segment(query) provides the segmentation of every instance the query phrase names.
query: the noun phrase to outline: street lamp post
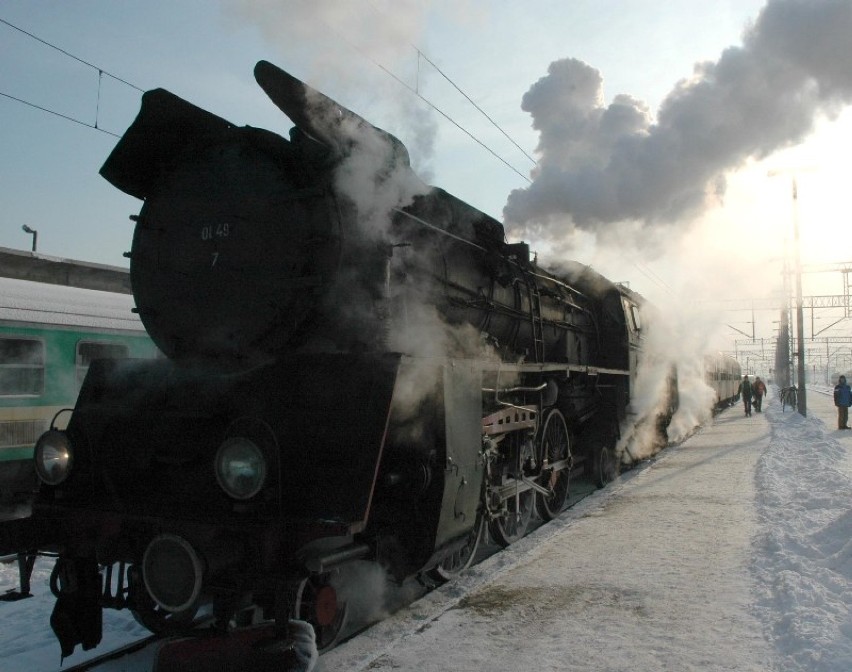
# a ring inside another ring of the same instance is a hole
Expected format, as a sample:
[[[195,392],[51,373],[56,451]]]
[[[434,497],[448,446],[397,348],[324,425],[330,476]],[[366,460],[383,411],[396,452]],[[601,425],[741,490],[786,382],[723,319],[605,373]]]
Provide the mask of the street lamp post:
[[[797,182],[795,173],[799,171],[792,171],[770,170],[767,175],[771,177],[787,172],[792,174],[792,190],[795,264],[796,296],[796,310],[797,348],[796,356],[797,360],[797,410],[802,416],[807,416],[806,389],[806,373],[802,284],[802,274],[800,254],[800,247]]]
[[[797,377],[798,381],[797,402],[797,410],[803,416],[807,417],[806,390],[806,374],[803,307],[802,286],[802,274],[800,254],[800,246],[797,185],[795,177],[793,177],[792,184],[793,214],[795,258],[796,293],[796,311],[798,354]]]
[[[24,232],[32,235],[32,252],[36,252],[37,248],[37,240],[38,232],[25,224],[21,227]]]

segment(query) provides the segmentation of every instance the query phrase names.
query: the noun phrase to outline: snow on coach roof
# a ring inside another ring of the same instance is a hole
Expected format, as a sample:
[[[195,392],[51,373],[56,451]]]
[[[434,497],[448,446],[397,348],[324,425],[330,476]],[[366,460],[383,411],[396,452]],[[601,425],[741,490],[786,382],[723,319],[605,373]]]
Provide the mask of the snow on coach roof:
[[[132,312],[134,301],[131,295],[0,277],[0,323],[46,324],[85,328],[141,332],[145,330],[138,316]]]

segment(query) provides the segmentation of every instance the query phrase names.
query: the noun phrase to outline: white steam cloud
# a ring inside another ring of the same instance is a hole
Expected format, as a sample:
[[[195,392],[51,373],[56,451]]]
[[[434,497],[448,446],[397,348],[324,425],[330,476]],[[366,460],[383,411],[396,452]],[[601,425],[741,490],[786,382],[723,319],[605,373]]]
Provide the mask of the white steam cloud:
[[[337,139],[340,147],[345,148],[343,157],[335,168],[335,185],[340,192],[349,198],[357,211],[357,220],[363,232],[373,238],[382,236],[389,230],[393,211],[411,204],[415,196],[428,192],[430,188],[410,169],[408,152],[400,142],[391,136],[382,132],[355,115],[340,114],[339,107],[329,104],[329,99],[308,89],[307,98],[313,123],[328,130],[328,135]]]
[[[604,224],[640,220],[645,226],[674,222],[702,211],[708,202],[725,194],[725,172],[803,140],[810,133],[819,114],[833,119],[852,99],[852,3],[848,0],[770,0],[744,35],[742,46],[727,48],[716,62],[698,63],[691,78],[681,81],[664,100],[655,120],[646,105],[627,95],[617,95],[609,105],[604,104],[601,73],[576,59],[552,62],[547,75],[534,84],[523,98],[522,107],[533,115],[533,126],[540,132],[539,158],[531,186],[511,192],[503,214],[513,236],[558,239],[578,228],[595,232]]]
[[[677,443],[683,440],[699,426],[710,419],[715,401],[715,392],[705,380],[703,353],[713,350],[708,342],[709,332],[704,329],[696,329],[687,306],[669,305],[665,311],[654,310],[650,305],[643,310],[643,334],[642,351],[627,420],[621,428],[622,437],[616,449],[618,459],[627,464],[652,456],[664,447],[660,441],[655,421],[658,416],[667,412],[669,403],[668,388],[672,367],[676,370],[678,401],[677,408],[666,431],[668,443]]]
[[[353,60],[325,59],[327,49],[317,48],[330,35],[347,42],[354,49],[361,51],[367,58],[383,63],[392,63],[405,51],[410,51],[412,44],[417,42],[432,2],[405,0],[372,0],[368,2],[343,2],[339,0],[299,0],[283,2],[279,0],[226,0],[225,6],[234,15],[255,25],[271,45],[297,39],[300,47],[310,51],[310,55],[316,66],[326,72],[343,72],[353,67]]]
[[[412,88],[430,72],[419,70],[417,48],[430,11],[441,0],[372,0],[368,2],[344,2],[340,0],[301,0],[286,2],[279,0],[226,0],[225,6],[232,16],[257,28],[274,51],[278,52],[286,69],[307,62],[308,71],[294,74],[308,82],[314,74],[323,81],[322,90],[347,91],[346,98],[354,98],[369,106],[372,98],[379,95],[384,106],[393,108],[393,118],[402,124],[407,144],[414,154],[418,173],[428,180],[438,129],[436,119],[422,103],[401,85],[379,71],[382,66]],[[381,76],[369,89],[371,93],[365,99],[364,90],[365,71]]]

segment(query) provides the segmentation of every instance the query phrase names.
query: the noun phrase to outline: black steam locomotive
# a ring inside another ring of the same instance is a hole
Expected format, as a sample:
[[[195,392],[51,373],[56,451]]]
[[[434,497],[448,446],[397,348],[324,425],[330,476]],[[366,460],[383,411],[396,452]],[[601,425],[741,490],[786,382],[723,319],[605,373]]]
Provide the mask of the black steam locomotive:
[[[129,255],[134,296],[141,319],[165,357],[151,361],[100,361],[91,365],[66,431],[50,430],[37,441],[35,463],[41,482],[30,517],[0,524],[0,554],[18,553],[24,575],[39,551],[58,555],[51,584],[57,598],[51,622],[64,654],[99,644],[102,608],[129,608],[151,631],[179,631],[206,604],[220,623],[245,622],[247,612],[282,621],[296,617],[314,624],[321,648],[338,636],[345,610],[335,588],[334,574],[348,562],[371,559],[399,579],[427,572],[446,579],[469,565],[485,527],[503,546],[523,537],[534,509],[550,520],[565,506],[571,474],[583,470],[604,484],[618,469],[615,451],[632,393],[642,337],[639,296],[579,264],[565,264],[556,276],[537,266],[525,244],[507,244],[501,224],[441,190],[417,180],[403,144],[267,62],[256,66],[256,81],[296,126],[287,139],[266,130],[236,126],[161,89],[145,93],[140,113],[100,171],[114,186],[143,200]],[[345,178],[370,179],[350,189]],[[403,194],[381,205],[386,194]]]

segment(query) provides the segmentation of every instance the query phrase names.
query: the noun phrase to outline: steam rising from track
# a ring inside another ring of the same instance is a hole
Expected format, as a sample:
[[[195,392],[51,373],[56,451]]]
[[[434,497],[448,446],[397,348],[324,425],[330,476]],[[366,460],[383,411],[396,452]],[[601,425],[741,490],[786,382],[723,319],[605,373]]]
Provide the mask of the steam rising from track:
[[[602,225],[625,221],[640,221],[646,226],[674,223],[702,211],[709,200],[718,199],[726,192],[724,173],[798,142],[810,133],[819,114],[832,118],[852,99],[852,39],[852,4],[847,0],[770,0],[744,35],[742,46],[727,48],[716,62],[698,63],[691,78],[682,80],[665,98],[655,120],[646,105],[631,96],[617,95],[609,105],[604,105],[601,73],[575,58],[552,62],[547,75],[534,84],[523,98],[522,107],[533,116],[533,125],[540,133],[539,162],[533,173],[533,185],[511,192],[503,213],[513,236],[558,239],[578,228],[599,233]]]
[[[666,411],[668,378],[674,365],[677,374],[678,406],[667,429],[667,441],[677,443],[686,438],[697,426],[710,419],[716,393],[705,381],[703,357],[700,353],[708,352],[707,331],[694,329],[692,325],[668,312],[664,314],[655,314],[645,330],[643,345],[643,357],[640,361],[631,408],[638,425],[622,427],[623,438],[617,449],[618,456],[628,462],[649,457],[662,449],[654,425],[654,418]]]

